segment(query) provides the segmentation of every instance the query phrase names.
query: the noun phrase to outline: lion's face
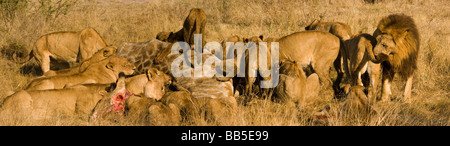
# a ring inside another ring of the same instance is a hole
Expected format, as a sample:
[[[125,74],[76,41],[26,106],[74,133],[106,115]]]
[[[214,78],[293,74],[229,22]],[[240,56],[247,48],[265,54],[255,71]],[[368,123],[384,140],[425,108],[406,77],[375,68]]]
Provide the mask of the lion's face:
[[[157,100],[161,99],[162,97],[165,93],[165,85],[170,84],[171,84],[171,78],[167,75],[160,71],[156,69],[151,69],[147,71],[147,75],[148,81],[145,86],[144,89],[144,94],[146,98],[153,98]]]
[[[160,83],[161,82],[165,85],[170,85],[172,82],[172,80],[170,76],[164,73],[163,72],[156,69],[153,70],[155,70],[155,74],[161,79]]]
[[[109,57],[109,61],[106,66],[106,68],[111,70],[116,74],[118,75],[121,72],[125,73],[125,75],[131,75],[134,73],[135,67],[134,65],[127,61],[128,60],[124,58],[119,56],[114,55],[114,56]]]
[[[377,59],[385,60],[390,56],[395,54],[394,50],[396,46],[396,44],[392,36],[387,34],[383,34],[378,36],[377,37],[377,44],[374,48],[374,55],[375,55]]]

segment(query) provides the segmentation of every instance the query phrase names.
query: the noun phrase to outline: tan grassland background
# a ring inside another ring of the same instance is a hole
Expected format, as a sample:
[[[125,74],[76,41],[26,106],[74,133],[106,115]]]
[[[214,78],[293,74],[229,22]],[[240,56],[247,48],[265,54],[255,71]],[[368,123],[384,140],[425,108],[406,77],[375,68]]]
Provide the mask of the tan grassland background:
[[[248,105],[240,105],[235,119],[228,123],[207,122],[200,119],[195,122],[181,124],[184,125],[279,125],[283,126],[310,125],[391,125],[441,125],[448,126],[450,121],[450,24],[450,5],[448,0],[376,0],[374,4],[360,0],[227,0],[109,0],[63,1],[67,3],[57,3],[58,0],[29,0],[26,4],[18,6],[14,11],[3,12],[0,21],[0,47],[3,53],[8,49],[25,49],[30,50],[36,39],[47,33],[58,31],[79,31],[86,27],[94,27],[110,44],[119,45],[124,42],[136,42],[154,39],[157,33],[163,31],[176,31],[182,28],[182,24],[191,8],[202,8],[206,13],[207,17],[206,32],[204,36],[207,41],[220,41],[224,38],[235,34],[244,37],[248,37],[262,34],[268,37],[281,37],[299,31],[304,31],[305,25],[315,19],[320,19],[324,21],[340,21],[351,26],[353,33],[361,31],[371,34],[375,29],[378,22],[382,17],[395,13],[403,13],[412,17],[415,21],[421,36],[421,44],[418,64],[419,68],[414,76],[412,92],[412,102],[408,104],[397,101],[402,92],[404,83],[396,79],[392,86],[394,100],[387,103],[375,103],[377,114],[368,117],[351,114],[339,114],[339,105],[343,102],[335,98],[331,89],[324,91],[312,101],[302,104],[299,109],[290,104],[278,103],[263,99],[255,99]],[[17,91],[24,87],[32,78],[36,77],[36,64],[34,60],[26,64],[20,65],[11,60],[6,52],[0,58],[0,97],[4,97],[7,91]],[[113,122],[109,121],[93,123],[79,120],[75,118],[57,118],[53,120],[36,123],[25,121],[9,121],[4,117],[0,117],[0,125],[137,125],[126,121]],[[326,107],[330,107],[330,117],[328,121],[316,121],[313,114]],[[331,74],[334,81],[336,74]]]

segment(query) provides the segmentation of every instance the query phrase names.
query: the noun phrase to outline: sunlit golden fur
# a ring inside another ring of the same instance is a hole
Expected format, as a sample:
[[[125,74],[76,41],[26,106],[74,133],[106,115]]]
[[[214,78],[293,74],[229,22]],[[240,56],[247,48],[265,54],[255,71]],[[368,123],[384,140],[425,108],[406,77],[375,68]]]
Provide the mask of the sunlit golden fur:
[[[351,27],[346,24],[339,22],[323,22],[319,20],[315,19],[315,20],[305,27],[305,30],[312,30],[323,31],[328,32],[338,37],[339,39],[344,40],[350,39],[351,35],[352,37]]]
[[[47,72],[45,72],[43,76],[46,77],[54,76],[59,75],[71,75],[82,72],[85,70],[80,70],[80,68],[86,68],[92,64],[100,61],[105,59],[114,54],[115,54],[117,47],[113,46],[109,46],[111,47],[106,47],[101,49],[95,53],[92,57],[84,61],[78,66],[66,69],[58,70],[57,71],[51,70]]]
[[[307,77],[303,71],[303,70],[299,68],[295,61],[284,60],[281,64],[279,72],[280,72],[280,77],[278,85],[274,90],[274,94],[276,95],[276,98],[282,101],[291,101],[301,104],[305,102],[309,99],[316,97],[318,95],[320,88],[319,80],[317,74],[314,73]]]
[[[29,83],[25,90],[38,90],[57,89],[61,89],[67,86],[75,85],[79,84],[96,83],[102,84],[115,82],[117,79],[120,72],[124,72],[127,75],[131,75],[134,71],[135,67],[124,58],[116,55],[113,55],[101,61],[91,65],[85,69],[81,69],[86,71],[83,72],[74,74],[74,75],[61,76],[57,76],[38,78],[34,80]]]
[[[368,116],[370,112],[371,113],[375,113],[376,112],[373,108],[369,98],[368,95],[370,95],[370,93],[368,94],[364,93],[364,87],[362,86],[357,85],[351,87],[348,94],[347,93],[345,101],[341,104],[341,111],[347,114],[361,114],[361,116]]]
[[[388,46],[392,48],[391,54],[383,54],[385,55],[389,55],[387,62],[383,63],[383,68],[391,68],[400,75],[404,78],[412,75],[415,70],[417,70],[417,60],[419,51],[420,43],[420,38],[418,30],[412,18],[408,16],[401,14],[393,14],[395,15],[390,15],[382,19],[379,23],[377,29],[374,33],[374,37],[378,40],[389,39],[394,41],[394,46]],[[381,55],[377,52],[377,47],[373,50],[375,55]],[[383,42],[379,42],[377,46],[382,48]]]
[[[14,59],[21,63],[29,60],[34,56],[40,64],[41,68],[44,73],[50,70],[50,57],[56,60],[68,62],[81,62],[86,60],[92,56],[96,52],[100,49],[109,46],[109,45],[100,35],[95,29],[89,27],[78,32],[56,32],[47,34],[40,37],[36,42],[30,54],[27,58],[23,59]]]
[[[373,48],[377,43],[375,38],[369,34],[364,33],[355,36],[352,38],[344,42],[345,47],[340,50],[340,52],[343,58],[343,67],[345,74],[344,78],[345,82],[348,86],[345,87],[345,91],[347,94],[349,86],[354,86],[356,85],[363,86],[363,82],[361,78],[361,75],[368,72],[370,80],[370,85],[374,91],[372,92],[376,94],[377,85],[380,72],[380,64],[371,62],[371,58],[369,54],[372,52]],[[340,81],[340,78],[335,79]]]
[[[331,84],[331,80],[329,75],[329,71],[331,66],[336,59],[338,55],[339,51],[342,46],[339,38],[329,33],[321,31],[304,31],[302,32],[297,32],[283,37],[278,39],[279,43],[279,59],[281,60],[285,59],[294,61],[297,63],[298,67],[304,69],[310,66],[314,69],[315,73],[318,75],[321,82],[322,88],[327,88]]]
[[[420,44],[420,36],[414,21],[412,18],[403,14],[394,14],[383,18],[380,21],[377,28],[374,33],[374,37],[377,39],[377,44],[374,49],[373,53],[376,58],[376,61],[383,61],[381,65],[383,69],[382,74],[382,80],[383,84],[382,89],[382,100],[385,101],[389,100],[389,95],[391,95],[390,85],[395,74],[399,74],[402,79],[406,80],[403,96],[408,103],[411,93],[413,74],[417,69],[417,62]]]

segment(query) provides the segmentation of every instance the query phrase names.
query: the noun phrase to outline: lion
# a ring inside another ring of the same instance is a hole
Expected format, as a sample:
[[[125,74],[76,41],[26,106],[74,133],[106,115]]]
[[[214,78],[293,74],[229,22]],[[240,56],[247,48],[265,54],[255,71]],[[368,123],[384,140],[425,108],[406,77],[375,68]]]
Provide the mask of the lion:
[[[116,81],[120,72],[124,72],[127,75],[131,75],[135,69],[134,65],[130,63],[124,58],[116,55],[113,55],[105,59],[89,66],[85,69],[79,68],[86,71],[72,75],[64,76],[57,76],[38,78],[32,81],[24,90],[38,90],[57,89],[61,89],[67,86],[79,84],[96,83],[102,84],[109,83]]]
[[[58,61],[69,62],[81,62],[86,60],[91,57],[94,53],[103,48],[109,46],[109,45],[99,34],[95,29],[89,27],[77,32],[56,32],[47,34],[42,36],[36,41],[35,45],[32,50],[29,54],[25,59],[21,59],[14,57],[17,62],[22,64],[28,61],[33,57],[40,63],[41,68],[44,73],[50,70],[50,58],[54,59]]]
[[[339,22],[323,22],[319,20],[315,19],[315,20],[305,27],[305,30],[312,30],[323,31],[328,32],[336,36],[341,40],[346,40],[350,39],[352,35],[351,28],[351,27],[346,24]]]
[[[340,42],[339,38],[329,33],[324,32],[320,31],[305,31],[301,32],[297,32],[283,37],[278,39],[279,45],[279,60],[291,60],[296,62],[299,68],[304,70],[310,67],[313,69],[318,76],[322,86],[321,88],[327,88],[331,84],[331,80],[329,76],[329,70],[331,66],[336,59],[338,55],[340,48],[344,46]]]
[[[192,48],[194,48],[194,34],[203,34],[205,31],[205,27],[207,20],[205,12],[202,9],[198,8],[194,8],[190,10],[189,14],[185,20],[183,26],[183,28],[176,32],[175,33],[171,32],[161,32],[157,34],[156,39],[167,42],[174,43],[179,41],[188,43],[191,47]],[[201,45],[204,46],[205,42],[204,40]]]
[[[162,105],[156,105],[152,107],[156,102],[162,98],[166,91],[166,85],[171,83],[167,75],[156,69],[148,70],[146,74],[139,75],[129,78],[125,79],[125,89],[133,95],[123,101],[125,101],[124,106],[124,113],[127,119],[131,121],[142,121],[140,120],[148,121],[148,119],[141,119],[148,117],[149,113],[156,112],[160,110],[168,109]],[[93,111],[92,119],[90,120],[95,120],[99,118],[114,118],[114,116],[109,114],[102,114],[107,112],[111,104],[110,100],[104,100],[106,101],[101,101]],[[168,104],[168,107],[174,108],[174,111],[178,111],[175,105]],[[155,119],[158,120],[163,120],[161,119]],[[148,93],[150,93],[150,97]]]
[[[377,43],[376,39],[370,34],[363,33],[356,36],[344,42],[345,47],[341,50],[340,54],[342,55],[343,59],[343,66],[345,75],[344,79],[347,85],[345,88],[345,93],[348,93],[350,86],[356,86],[354,85],[364,86],[363,81],[362,83],[361,75],[367,72],[369,75],[370,79],[369,83],[373,90],[372,93],[376,93],[377,86],[380,73],[380,64],[369,61],[375,59],[373,55],[373,47],[375,47]],[[340,81],[341,79],[337,77],[336,81]]]
[[[259,49],[259,43],[264,41],[264,37],[265,36],[261,35],[259,36],[255,36],[247,38],[243,38],[243,42],[247,45],[246,46],[252,45],[256,45],[257,51],[252,53],[257,53],[255,54],[251,54],[256,56],[257,61],[255,62],[250,62],[250,52],[248,51],[245,52],[245,74],[244,81],[245,85],[244,90],[244,95],[249,95],[253,91],[252,87],[253,85],[256,81],[257,77],[250,77],[250,68],[252,68],[257,69],[254,71],[259,71],[259,60],[260,62],[259,56],[259,52],[257,52],[262,50]],[[266,58],[268,70],[271,66],[271,59],[270,44],[267,44],[267,49],[266,47],[267,53],[267,58]],[[263,91],[263,96],[267,97],[270,96],[267,89]],[[271,78],[269,77],[264,77],[263,80],[268,80]],[[252,41],[255,44],[251,44]]]
[[[132,94],[124,90],[124,85],[120,85],[124,83],[124,75],[121,75],[117,82],[115,87],[109,84],[99,84],[79,85],[68,88],[51,90],[28,91],[23,90],[5,98],[0,105],[0,115],[3,117],[10,117],[16,119],[28,119],[33,121],[50,120],[56,117],[60,118],[69,117],[75,117],[77,116],[82,119],[88,119],[91,115],[93,110],[99,102],[100,100],[111,99],[114,101],[109,112],[118,112],[123,110],[123,100],[129,97]]]
[[[180,108],[184,107],[188,109],[192,109],[190,104],[194,104],[194,113],[204,113],[207,115],[204,120],[210,120],[218,122],[220,124],[225,124],[233,119],[234,114],[238,107],[237,102],[234,96],[233,91],[233,85],[232,80],[224,81],[219,81],[214,78],[210,77],[201,77],[197,78],[187,77],[177,77],[176,80],[178,85],[177,89],[180,91],[187,91],[191,95],[190,99],[186,97],[182,100],[178,99],[171,100],[177,103],[181,103]]]
[[[43,77],[48,77],[60,75],[71,75],[82,72],[85,70],[80,70],[80,68],[86,68],[92,64],[100,61],[107,58],[112,55],[115,54],[117,47],[113,46],[109,46],[101,49],[92,55],[92,57],[87,60],[84,61],[78,66],[66,69],[59,70],[55,71],[51,70],[45,73],[44,73]]]
[[[164,92],[160,93],[161,92],[156,92],[152,89],[155,88],[159,88],[163,91],[165,90],[165,86],[169,86],[172,82],[172,78],[168,75],[154,68],[148,70],[146,74],[142,74],[138,75],[128,78],[126,78],[126,85],[127,90],[134,94],[132,95],[138,95],[142,97],[156,99],[156,100],[160,100],[161,99]]]
[[[224,59],[224,58],[228,59],[233,58],[234,60],[235,54],[231,52],[230,52],[234,46],[235,43],[239,42],[243,42],[243,39],[240,37],[236,35],[233,35],[229,37],[223,39],[220,43],[222,46],[222,50],[220,50],[218,58],[220,59]],[[216,52],[210,52],[214,54]],[[233,55],[230,55],[231,54]]]
[[[417,68],[417,60],[420,47],[420,35],[414,20],[409,16],[402,14],[393,14],[381,19],[376,30],[374,31],[373,35],[379,43],[374,47],[373,54],[376,58],[372,62],[381,62],[382,72],[382,101],[388,101],[389,97],[392,93],[390,88],[394,75],[398,73],[402,79],[406,80],[403,96],[405,101],[409,101],[411,94],[413,75]]]
[[[367,88],[364,87],[365,86],[355,85],[350,88],[348,93],[346,94],[346,98],[344,102],[340,105],[341,112],[343,112],[343,114],[352,115],[359,114],[365,116],[370,116],[370,114],[372,114],[376,113],[376,112],[372,106],[373,102],[370,101],[370,97],[372,89],[370,89],[371,87],[367,89],[368,93],[367,94],[363,91]]]
[[[238,76],[233,77],[233,83],[236,88],[235,91],[242,91],[244,95],[249,95],[253,90],[253,85],[258,77],[250,77],[250,68],[256,69],[254,70],[259,72],[259,54],[258,50],[251,53],[257,57],[255,62],[250,62],[250,52],[246,50],[241,59],[240,54],[235,50],[243,48],[238,48],[238,47],[249,48],[254,46],[259,49],[259,43],[265,39],[263,35],[255,36],[247,38],[241,38],[237,35],[233,35],[224,39],[221,43],[223,48],[219,54],[218,58],[224,58],[234,62],[234,75],[237,75],[238,69],[243,66],[236,66],[239,65],[245,65],[245,77],[236,77]],[[271,64],[270,42],[269,42],[266,49],[267,53],[267,66],[270,70]],[[268,89],[262,89],[262,96],[268,97],[272,95],[271,94]],[[265,77],[261,80],[269,80],[271,77]],[[243,86],[241,89],[241,84]],[[230,61],[225,61],[228,62]]]
[[[305,27],[305,30],[312,30],[328,32],[338,37],[342,42],[351,38],[352,34],[351,27],[344,23],[338,22],[323,22],[319,20],[315,19],[315,20]],[[335,81],[334,86],[335,91],[337,91],[337,86],[339,86],[340,82],[340,81],[343,77],[345,73],[343,66],[343,59],[341,54],[339,53],[337,58],[334,62],[334,67],[336,70],[338,74],[338,80]]]
[[[303,71],[303,70],[299,68],[295,61],[285,60],[280,63],[280,68],[279,72],[280,72],[279,84],[274,89],[274,93],[279,100],[284,101],[291,101],[298,104],[304,103],[313,97],[315,97],[319,94],[320,87],[318,75],[314,73],[307,77]]]

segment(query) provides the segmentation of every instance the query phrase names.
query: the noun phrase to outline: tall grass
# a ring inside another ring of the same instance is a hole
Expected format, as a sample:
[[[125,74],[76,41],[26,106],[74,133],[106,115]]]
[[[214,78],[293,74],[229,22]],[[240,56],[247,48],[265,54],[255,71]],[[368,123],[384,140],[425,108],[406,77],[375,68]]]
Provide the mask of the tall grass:
[[[256,99],[249,105],[240,105],[235,120],[226,125],[449,125],[450,109],[449,93],[450,89],[450,64],[448,46],[450,46],[450,6],[446,0],[409,0],[377,1],[373,4],[358,0],[276,0],[270,1],[248,0],[219,0],[215,1],[201,0],[144,0],[126,1],[120,0],[78,1],[67,7],[66,11],[50,15],[45,11],[39,11],[41,5],[38,0],[27,0],[28,4],[15,11],[14,18],[5,25],[0,26],[0,48],[5,49],[11,44],[18,44],[30,50],[37,38],[47,33],[58,31],[77,31],[87,27],[94,27],[110,44],[119,45],[124,42],[146,41],[154,38],[159,31],[176,31],[181,29],[183,21],[191,8],[202,8],[207,14],[205,41],[218,41],[233,34],[246,37],[264,34],[267,37],[281,37],[297,31],[303,31],[305,25],[315,19],[320,19],[324,21],[339,21],[350,25],[354,32],[364,31],[370,33],[374,31],[379,20],[383,17],[393,13],[403,13],[413,17],[419,29],[421,36],[421,48],[419,58],[419,68],[414,77],[412,93],[412,103],[406,104],[395,100],[389,103],[378,103],[374,105],[378,112],[370,117],[360,117],[356,114],[341,114],[339,106],[342,102],[333,98],[333,92],[327,90],[322,93],[314,100],[299,107],[283,103],[276,103],[266,100]],[[9,60],[4,55],[0,60],[0,97],[4,97],[7,91],[17,91],[24,87],[34,76],[30,74],[21,74],[21,66]],[[75,122],[78,120],[57,118],[52,122],[34,123],[0,122],[0,125],[134,125],[134,123],[113,123],[105,122],[97,123]],[[314,114],[326,106],[330,107],[329,120],[325,122],[315,120]],[[396,79],[392,85],[394,98],[400,97],[404,83]],[[214,123],[199,120],[193,123],[183,123],[183,125],[218,125]]]

